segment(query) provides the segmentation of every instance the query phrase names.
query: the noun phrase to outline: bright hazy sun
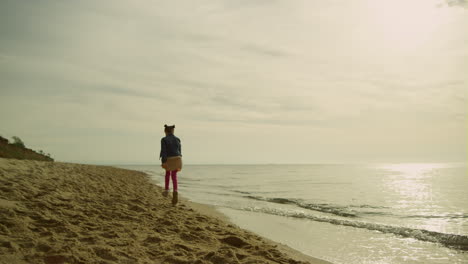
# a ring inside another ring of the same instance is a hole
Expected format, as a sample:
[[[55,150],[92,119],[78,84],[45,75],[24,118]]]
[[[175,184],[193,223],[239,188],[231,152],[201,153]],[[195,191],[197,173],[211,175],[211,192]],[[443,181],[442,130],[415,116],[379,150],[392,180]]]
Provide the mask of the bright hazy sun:
[[[441,26],[448,22],[451,10],[440,6],[437,1],[425,0],[382,0],[380,1],[369,1],[370,12],[371,16],[371,22],[380,36],[387,46],[398,51],[410,51],[424,46],[433,41],[440,32],[438,32]]]

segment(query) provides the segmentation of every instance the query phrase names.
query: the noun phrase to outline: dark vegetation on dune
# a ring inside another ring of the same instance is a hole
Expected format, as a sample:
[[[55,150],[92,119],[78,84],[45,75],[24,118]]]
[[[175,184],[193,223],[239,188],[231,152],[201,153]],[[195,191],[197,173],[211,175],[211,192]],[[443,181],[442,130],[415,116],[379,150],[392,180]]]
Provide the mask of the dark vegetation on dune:
[[[0,137],[0,158],[6,158],[26,160],[52,161],[54,161],[50,156],[50,154],[46,154],[41,150],[37,152],[31,149],[27,148],[23,142],[20,138],[15,136],[11,138],[14,140],[10,144],[9,140],[1,136]]]

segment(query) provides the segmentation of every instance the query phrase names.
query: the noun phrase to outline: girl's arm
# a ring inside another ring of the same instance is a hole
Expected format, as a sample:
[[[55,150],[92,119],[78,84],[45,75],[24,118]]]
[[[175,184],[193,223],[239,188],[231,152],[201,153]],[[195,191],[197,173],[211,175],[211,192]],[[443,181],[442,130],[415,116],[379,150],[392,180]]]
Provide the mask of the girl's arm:
[[[179,152],[181,155],[182,156],[181,146],[181,142],[179,139]]]
[[[163,138],[162,140],[161,138],[161,146],[160,157],[162,161],[162,163],[165,163],[167,160],[167,152],[166,145]]]

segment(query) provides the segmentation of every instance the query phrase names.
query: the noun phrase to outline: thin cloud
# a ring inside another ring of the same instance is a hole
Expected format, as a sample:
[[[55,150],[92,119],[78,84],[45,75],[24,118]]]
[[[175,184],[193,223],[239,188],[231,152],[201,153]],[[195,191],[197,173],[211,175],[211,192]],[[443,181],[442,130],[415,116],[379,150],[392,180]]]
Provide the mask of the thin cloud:
[[[241,46],[241,49],[245,51],[249,52],[266,56],[277,57],[281,57],[288,56],[288,53],[280,50],[267,47],[265,47],[253,44],[248,44]]]
[[[450,6],[456,6],[466,8],[468,8],[468,0],[446,0],[447,5]]]

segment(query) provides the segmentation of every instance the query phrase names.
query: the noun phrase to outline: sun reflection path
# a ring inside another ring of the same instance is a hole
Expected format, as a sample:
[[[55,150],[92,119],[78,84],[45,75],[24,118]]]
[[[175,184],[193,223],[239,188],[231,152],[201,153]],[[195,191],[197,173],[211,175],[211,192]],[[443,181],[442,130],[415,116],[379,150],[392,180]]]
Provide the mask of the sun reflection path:
[[[416,204],[423,205],[426,209],[432,199],[432,182],[429,178],[431,177],[434,170],[445,167],[445,164],[427,163],[406,163],[404,164],[391,164],[382,166],[382,169],[392,172],[387,179],[386,185],[391,190],[399,195],[398,204],[400,208],[410,208]],[[414,209],[422,209],[420,208],[411,208]]]
[[[392,197],[395,208],[403,210],[407,217],[418,216],[418,227],[428,230],[443,232],[445,233],[448,219],[443,217],[439,218],[434,218],[433,216],[443,214],[446,210],[442,208],[436,198],[434,198],[433,191],[436,187],[432,178],[437,174],[435,170],[448,167],[448,164],[438,163],[408,163],[404,164],[390,164],[379,167],[385,170],[389,173],[385,180],[386,188]]]

